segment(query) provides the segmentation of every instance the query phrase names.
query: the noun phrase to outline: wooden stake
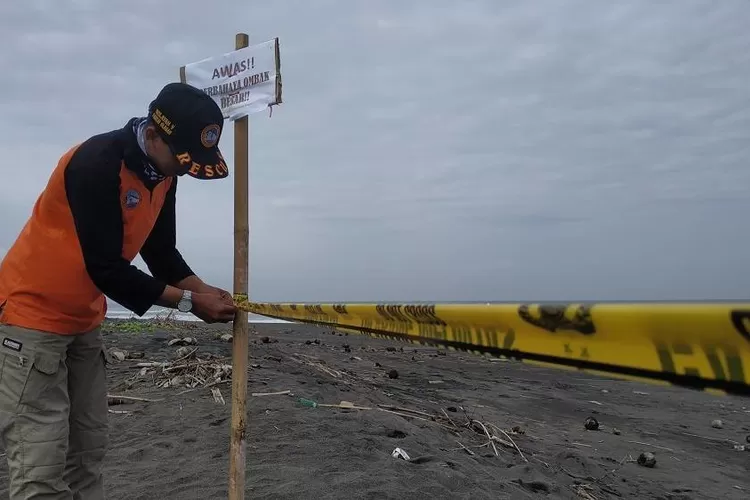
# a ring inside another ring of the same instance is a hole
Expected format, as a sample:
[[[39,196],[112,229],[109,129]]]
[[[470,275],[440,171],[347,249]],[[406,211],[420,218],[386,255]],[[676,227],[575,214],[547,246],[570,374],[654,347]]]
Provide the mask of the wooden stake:
[[[245,492],[246,450],[246,419],[248,345],[249,325],[247,311],[238,310],[233,323],[232,366],[232,401],[230,447],[229,480],[228,488],[229,500],[244,500]],[[249,132],[248,117],[245,116],[234,121],[234,294],[248,295],[249,255]],[[235,51],[249,46],[249,35],[239,32],[235,38]]]

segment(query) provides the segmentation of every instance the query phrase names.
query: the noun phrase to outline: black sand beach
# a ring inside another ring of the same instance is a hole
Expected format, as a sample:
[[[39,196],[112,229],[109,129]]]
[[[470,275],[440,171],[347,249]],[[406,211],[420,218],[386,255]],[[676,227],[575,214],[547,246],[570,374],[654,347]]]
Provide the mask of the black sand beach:
[[[496,499],[500,498],[653,499],[750,499],[750,450],[750,404],[750,400],[600,378],[580,373],[543,368],[360,336],[334,333],[329,329],[287,324],[252,324],[248,396],[247,499]],[[109,321],[105,338],[114,358],[109,368],[110,394],[158,401],[111,400],[111,447],[106,464],[108,499],[226,499],[231,393],[221,364],[231,364],[231,344],[218,338],[232,327],[211,327],[198,323]],[[314,408],[300,403],[300,398],[333,405],[346,401],[368,409]],[[0,466],[0,497],[7,497],[7,470],[4,460]],[[647,467],[637,462],[642,452],[654,453],[655,466]],[[176,337],[194,337],[197,344],[167,345]],[[138,363],[172,361],[167,367],[138,367]],[[411,461],[392,457],[395,448],[405,450]],[[598,420],[598,430],[585,429],[588,416]],[[285,391],[291,394],[250,396]],[[167,380],[176,387],[157,387]],[[220,380],[208,389],[203,385]]]

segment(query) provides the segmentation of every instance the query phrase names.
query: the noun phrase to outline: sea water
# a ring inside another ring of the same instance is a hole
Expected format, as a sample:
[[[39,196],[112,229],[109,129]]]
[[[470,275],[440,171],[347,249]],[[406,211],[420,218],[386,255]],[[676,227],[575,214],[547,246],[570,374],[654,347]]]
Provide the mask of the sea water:
[[[130,311],[114,306],[110,304],[107,312],[106,317],[112,319],[140,320],[163,319],[168,317],[174,320],[183,321],[202,321],[191,313],[182,313],[176,310],[158,307],[154,307],[148,310],[143,316],[139,317]],[[265,317],[248,313],[249,323],[290,323],[287,321]]]

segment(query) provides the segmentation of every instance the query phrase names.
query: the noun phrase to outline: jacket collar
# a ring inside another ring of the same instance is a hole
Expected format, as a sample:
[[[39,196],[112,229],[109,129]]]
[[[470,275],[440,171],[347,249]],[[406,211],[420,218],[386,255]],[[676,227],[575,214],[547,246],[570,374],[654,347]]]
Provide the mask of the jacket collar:
[[[125,165],[130,170],[134,172],[150,191],[166,178],[161,175],[142,149],[138,141],[137,132],[138,126],[144,118],[135,117],[130,119],[120,131],[120,134],[123,140]]]

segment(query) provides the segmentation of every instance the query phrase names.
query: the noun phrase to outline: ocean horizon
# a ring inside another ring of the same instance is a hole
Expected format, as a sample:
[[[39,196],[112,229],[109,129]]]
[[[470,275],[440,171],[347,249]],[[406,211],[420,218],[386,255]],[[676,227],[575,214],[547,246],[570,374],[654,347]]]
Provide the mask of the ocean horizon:
[[[145,321],[169,317],[175,320],[193,322],[200,322],[201,320],[191,313],[183,313],[171,309],[156,307],[150,309],[144,315],[140,317],[136,315],[131,311],[110,305],[106,314],[106,318],[111,319],[141,321]],[[249,313],[248,316],[249,323],[289,323],[291,322]]]

